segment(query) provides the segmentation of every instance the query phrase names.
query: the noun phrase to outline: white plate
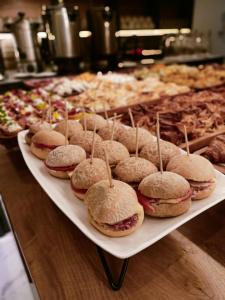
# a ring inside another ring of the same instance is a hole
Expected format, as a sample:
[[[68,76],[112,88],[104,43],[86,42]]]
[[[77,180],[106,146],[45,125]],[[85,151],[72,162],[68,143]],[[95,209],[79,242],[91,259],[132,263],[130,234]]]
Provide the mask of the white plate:
[[[77,199],[73,194],[68,180],[63,180],[52,177],[45,168],[43,162],[36,158],[30,153],[29,148],[25,143],[24,138],[27,131],[21,131],[18,135],[18,141],[21,152],[28,167],[35,178],[52,200],[65,215],[90,239],[96,244],[114,256],[123,259],[134,255],[148,247],[180,226],[214,205],[225,199],[225,176],[217,171],[217,187],[213,194],[209,197],[207,199],[193,202],[192,208],[186,213],[178,217],[165,219],[155,219],[146,216],[143,225],[135,232],[129,236],[120,238],[109,238],[98,232],[89,222],[86,208],[83,202]]]

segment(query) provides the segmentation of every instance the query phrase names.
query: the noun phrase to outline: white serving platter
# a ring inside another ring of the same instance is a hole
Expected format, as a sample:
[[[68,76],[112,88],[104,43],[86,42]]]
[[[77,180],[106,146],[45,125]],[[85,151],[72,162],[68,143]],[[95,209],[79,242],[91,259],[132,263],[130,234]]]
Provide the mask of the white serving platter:
[[[90,239],[97,245],[114,256],[122,259],[130,257],[138,253],[156,242],[180,226],[198,215],[213,206],[225,199],[225,176],[216,170],[217,182],[217,187],[211,196],[203,200],[193,202],[191,209],[186,213],[180,216],[174,218],[160,219],[152,218],[146,216],[143,225],[135,232],[129,236],[118,238],[110,238],[100,233],[89,223],[88,218],[87,210],[84,203],[75,197],[71,189],[69,180],[63,180],[55,178],[48,174],[43,162],[32,155],[27,144],[25,142],[24,138],[27,131],[21,131],[18,135],[18,141],[21,152],[28,167],[35,178],[51,199],[64,214]]]

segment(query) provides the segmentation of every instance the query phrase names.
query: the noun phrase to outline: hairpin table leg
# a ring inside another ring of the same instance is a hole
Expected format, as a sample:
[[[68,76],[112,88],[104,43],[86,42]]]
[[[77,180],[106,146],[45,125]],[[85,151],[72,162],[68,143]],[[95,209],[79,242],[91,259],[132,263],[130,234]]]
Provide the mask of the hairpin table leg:
[[[125,276],[127,270],[129,258],[123,260],[123,262],[120,274],[118,280],[115,280],[113,275],[109,267],[105,257],[104,254],[103,249],[98,246],[97,245],[97,250],[102,264],[106,275],[109,283],[112,289],[116,291],[120,289],[122,286]]]

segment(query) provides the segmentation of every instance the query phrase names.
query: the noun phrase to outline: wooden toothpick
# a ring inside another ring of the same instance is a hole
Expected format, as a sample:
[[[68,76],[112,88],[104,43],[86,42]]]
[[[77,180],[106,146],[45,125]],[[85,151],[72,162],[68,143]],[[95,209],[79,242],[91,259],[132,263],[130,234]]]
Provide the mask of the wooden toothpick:
[[[109,183],[111,188],[114,186],[112,181],[111,170],[109,164],[108,157],[105,147],[104,149],[105,160],[106,164],[108,177]]]
[[[162,175],[163,173],[163,165],[161,152],[160,143],[160,130],[159,117],[159,113],[157,113],[157,120],[156,127],[157,131],[156,129],[157,137],[158,153],[160,165],[160,171]]]
[[[138,129],[138,124],[136,127],[136,155],[135,155],[137,159],[138,157],[138,151],[139,143],[139,139],[138,136],[139,138],[138,134],[139,130]]]
[[[68,113],[67,102],[65,98],[65,145],[69,144],[68,143]]]
[[[107,112],[105,102],[104,104],[104,112],[105,118],[107,121],[107,126],[109,126],[109,122],[108,113]]]
[[[96,128],[96,121],[94,124],[94,128],[92,141],[91,156],[91,161],[90,161],[92,165],[93,161],[94,154],[95,142]]]
[[[51,97],[49,97],[48,102],[49,107],[48,110],[48,116],[50,125],[52,125],[52,114],[51,109],[52,111],[51,102]]]
[[[187,155],[189,156],[190,155],[189,144],[188,139],[186,126],[184,124],[184,131],[185,139],[186,147]]]
[[[112,127],[111,138],[110,140],[112,141],[114,136],[115,129],[116,115],[118,114],[114,113],[113,123]]]
[[[87,131],[87,127],[86,114],[85,110],[83,107],[83,118],[84,124],[84,128],[85,136]]]
[[[130,108],[129,107],[128,111],[130,118],[132,127],[134,128],[135,126],[132,112]]]

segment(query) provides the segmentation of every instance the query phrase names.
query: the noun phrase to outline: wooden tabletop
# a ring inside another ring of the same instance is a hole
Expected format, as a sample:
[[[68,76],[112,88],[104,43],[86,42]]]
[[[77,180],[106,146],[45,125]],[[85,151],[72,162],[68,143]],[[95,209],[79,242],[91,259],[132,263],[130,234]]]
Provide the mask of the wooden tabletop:
[[[86,299],[94,300],[109,299],[121,300],[133,299],[138,300],[149,299],[172,300],[176,299],[193,300],[207,299],[220,300],[225,300],[225,201],[212,208],[181,227],[141,253],[131,258],[123,287],[120,291],[114,292],[109,287],[98,256],[96,250],[96,246],[81,233],[62,213],[47,196],[35,180],[27,168],[18,149],[7,150],[0,145],[0,191],[3,195],[12,222],[19,239],[33,278],[37,286],[41,299],[51,300]],[[111,267],[116,272],[120,270],[121,261],[107,255]]]

